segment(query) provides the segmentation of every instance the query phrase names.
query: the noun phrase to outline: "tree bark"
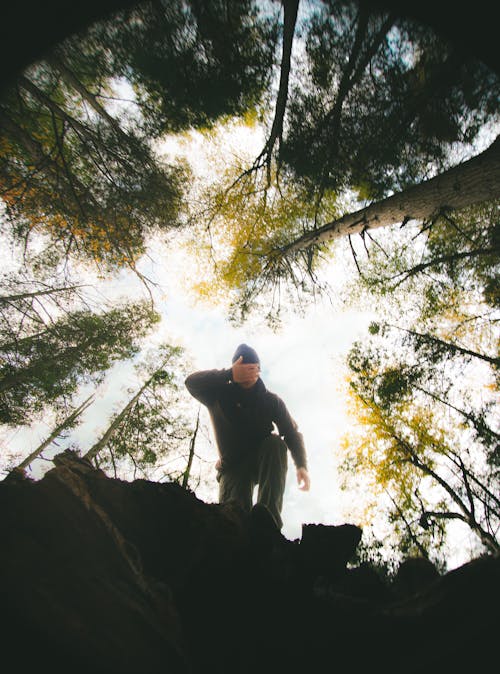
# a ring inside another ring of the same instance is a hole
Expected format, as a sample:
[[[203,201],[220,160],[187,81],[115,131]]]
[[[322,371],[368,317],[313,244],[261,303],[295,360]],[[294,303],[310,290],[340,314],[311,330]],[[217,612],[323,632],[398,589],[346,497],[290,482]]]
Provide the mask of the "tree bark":
[[[200,412],[198,411],[197,419],[196,424],[190,443],[188,460],[186,468],[183,474],[182,481],[182,486],[187,489],[194,455],[195,444],[198,432],[199,426],[200,416]]]
[[[341,237],[395,224],[405,224],[410,220],[425,221],[437,216],[439,212],[459,209],[500,198],[500,135],[485,151],[469,160],[460,164],[437,176],[353,213],[349,213],[316,229],[306,233],[294,241],[274,251],[283,256]]]
[[[273,122],[269,137],[263,150],[257,159],[256,164],[264,156],[268,165],[270,164],[272,152],[277,140],[281,139],[283,128],[283,123],[288,96],[288,90],[291,62],[291,55],[298,10],[299,0],[283,0],[284,16],[282,59],[280,69],[280,78]]]
[[[0,304],[8,304],[14,301],[19,300],[41,296],[54,294],[60,292],[69,291],[77,289],[86,286],[82,285],[78,285],[62,287],[50,288],[48,289],[10,295],[6,295],[0,296]]]
[[[60,424],[54,429],[46,439],[15,468],[12,470],[23,470],[29,466],[42,452],[47,447],[67,428],[74,423],[79,416],[87,409],[92,402],[95,394],[92,394]]]
[[[168,361],[168,359],[162,363],[141,387],[137,393],[133,396],[117,416],[112,422],[104,434],[90,449],[83,457],[89,460],[95,457],[107,444],[113,436],[123,420],[143,393],[150,385],[154,379],[157,373],[163,369]]]

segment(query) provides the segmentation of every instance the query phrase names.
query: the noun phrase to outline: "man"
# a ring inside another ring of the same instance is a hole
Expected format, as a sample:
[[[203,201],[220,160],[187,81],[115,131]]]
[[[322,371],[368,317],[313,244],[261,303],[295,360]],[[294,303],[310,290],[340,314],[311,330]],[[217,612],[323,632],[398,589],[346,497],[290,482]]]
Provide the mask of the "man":
[[[272,515],[279,529],[283,526],[281,516],[287,469],[287,452],[289,448],[296,467],[299,489],[309,491],[310,483],[303,437],[281,398],[267,390],[260,376],[260,360],[254,349],[242,343],[233,355],[231,368],[196,372],[187,377],[185,384],[190,393],[208,408],[214,430],[219,456],[216,466],[219,485],[219,502],[224,503],[235,499],[246,511],[251,511],[254,486],[259,485],[257,502],[266,506]]]

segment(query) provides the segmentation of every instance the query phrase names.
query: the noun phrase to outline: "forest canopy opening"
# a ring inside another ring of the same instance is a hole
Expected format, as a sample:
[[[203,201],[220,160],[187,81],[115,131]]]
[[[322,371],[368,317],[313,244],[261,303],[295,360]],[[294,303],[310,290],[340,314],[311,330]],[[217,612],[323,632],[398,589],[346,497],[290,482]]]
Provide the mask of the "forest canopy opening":
[[[498,394],[499,244],[498,208],[500,199],[499,74],[490,61],[388,2],[337,0],[232,1],[164,0],[125,5],[53,45],[14,77],[0,97],[0,140],[1,238],[5,252],[0,301],[0,412],[3,475],[16,468],[38,478],[49,468],[54,454],[69,446],[115,477],[178,481],[209,500],[214,498],[214,451],[208,421],[183,389],[183,378],[194,367],[225,367],[237,342],[254,340],[266,362],[266,377],[290,399],[309,446],[315,491],[301,507],[292,493],[284,508],[292,536],[301,521],[362,523],[368,536],[385,538],[386,556],[419,554],[443,565],[498,551],[500,526]]]

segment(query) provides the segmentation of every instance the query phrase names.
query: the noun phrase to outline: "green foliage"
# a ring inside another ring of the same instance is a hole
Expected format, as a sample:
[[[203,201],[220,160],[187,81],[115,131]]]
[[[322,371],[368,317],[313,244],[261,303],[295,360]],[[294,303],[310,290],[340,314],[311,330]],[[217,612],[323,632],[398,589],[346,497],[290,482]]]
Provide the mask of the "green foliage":
[[[106,113],[92,91],[87,90],[80,77],[88,76],[93,54],[88,54],[88,61],[66,64],[61,57],[32,67],[2,102],[0,108],[2,131],[0,138],[0,186],[6,209],[6,223],[14,234],[28,242],[32,233],[43,232],[70,254],[111,267],[133,265],[144,249],[144,237],[149,230],[175,225],[181,190],[181,170],[162,166],[154,158],[144,138],[123,131],[116,120]],[[93,89],[98,89],[100,73],[95,71]],[[95,103],[93,113],[89,114],[89,100]],[[79,66],[83,72],[70,69]]]
[[[290,180],[285,172],[279,173],[274,163],[268,171],[244,169],[248,158],[233,156],[229,166],[224,156],[215,153],[210,158],[212,167],[220,168],[221,172],[197,198],[203,205],[203,210],[193,214],[192,218],[197,224],[190,249],[199,252],[202,245],[205,255],[197,257],[198,279],[194,289],[201,298],[210,302],[223,302],[228,306],[232,317],[237,322],[244,320],[259,308],[266,307],[269,322],[278,317],[284,298],[300,297],[302,301],[309,291],[319,287],[316,276],[316,269],[320,259],[317,253],[326,251],[324,246],[316,250],[300,251],[295,255],[282,254],[282,250],[289,240],[298,237],[315,217],[331,216],[338,211],[335,195],[327,194],[319,210],[306,187]]]
[[[150,146],[151,137],[196,126],[209,126],[223,115],[242,115],[257,104],[270,78],[277,32],[276,19],[261,16],[254,2],[243,0],[239,2],[171,2],[146,2],[97,24],[60,45],[40,63],[32,66],[3,99],[0,106],[0,189],[10,230],[28,243],[33,232],[44,232],[68,254],[111,268],[134,266],[145,250],[145,239],[151,231],[173,228],[177,224],[183,189],[188,179],[183,166],[168,166],[156,157]],[[135,88],[135,113],[127,116],[111,110],[120,97],[124,81]]]
[[[179,392],[185,377],[185,367],[181,362],[185,352],[180,348],[165,344],[148,353],[136,367],[144,381],[142,385],[111,419],[108,428],[100,439],[89,451],[101,468],[113,472],[115,476],[132,472],[135,478],[138,472],[144,477],[163,470],[163,478],[167,476],[171,479],[180,479],[186,467],[189,441],[193,432],[192,421],[182,408]]]
[[[385,300],[385,319],[373,323],[369,330],[370,336],[355,345],[349,355],[353,416],[358,422],[345,439],[347,458],[344,468],[347,485],[355,474],[364,473],[375,491],[389,497],[386,514],[399,548],[435,556],[446,542],[450,521],[462,521],[489,551],[497,551],[499,544],[497,532],[500,516],[498,456],[500,437],[496,429],[498,374],[497,310],[483,290],[498,273],[499,249],[494,244],[497,234],[497,204],[492,204],[451,216],[445,214],[423,227],[408,227],[405,235],[378,237],[377,245],[370,247],[367,263],[362,267],[362,288],[370,293],[370,301],[383,294]]]
[[[280,156],[298,175],[308,179],[316,190],[332,189],[336,191],[347,188],[358,191],[360,199],[374,200],[426,178],[430,164],[440,170],[447,165],[450,150],[455,142],[472,143],[485,121],[498,117],[499,79],[480,63],[464,59],[453,47],[427,29],[371,7],[365,3],[339,1],[315,4],[304,28],[306,44],[303,66],[306,74],[296,81],[289,100],[287,130]]]
[[[270,79],[277,36],[277,21],[271,14],[264,18],[253,0],[191,0],[184,2],[177,0],[161,0],[157,2],[145,2],[99,26],[96,31],[101,43],[112,44],[115,70],[134,84],[148,134],[158,135],[166,131],[176,131],[193,127],[208,127],[221,117],[241,115],[258,103]]]
[[[190,174],[181,166],[163,164],[155,152],[166,132],[212,129],[232,115],[255,118],[263,100],[272,101],[280,3],[219,0],[155,0],[121,12],[63,43],[25,73],[0,103],[0,190],[5,209],[1,225],[27,244],[49,238],[55,259],[45,268],[58,275],[58,256],[92,261],[105,271],[134,266],[146,249],[150,235],[195,218],[185,201]],[[498,77],[476,62],[466,60],[427,29],[371,9],[372,4],[333,0],[309,4],[300,44],[295,37],[289,97],[263,115],[275,132],[258,157],[234,162],[230,151],[213,153],[211,184],[204,196],[195,236],[201,295],[220,300],[244,317],[257,307],[273,318],[280,312],[282,297],[314,295],[321,261],[331,252],[323,243],[298,250],[289,244],[358,206],[353,200],[374,200],[418,182],[453,163],[452,149],[470,149],[486,123],[498,121]],[[451,519],[461,520],[491,551],[497,544],[500,450],[494,420],[498,379],[498,204],[457,213],[443,212],[418,230],[407,223],[385,250],[371,246],[371,231],[364,232],[363,244],[370,255],[358,285],[372,306],[387,303],[365,342],[354,346],[349,358],[353,410],[359,423],[346,440],[346,478],[365,478],[375,497],[367,519],[382,505],[400,554],[428,554],[438,561]],[[47,406],[64,404],[86,380],[100,381],[113,362],[137,354],[139,340],[157,319],[155,312],[142,303],[96,312],[72,304],[76,294],[54,279],[48,281],[51,298],[38,305],[43,285],[27,285],[34,293],[17,293],[15,282],[0,299],[0,422],[22,425]],[[130,467],[150,476],[185,449],[192,425],[178,406],[179,354],[168,347],[163,355],[153,355],[142,376],[143,385],[111,420],[109,429],[94,447],[101,467],[124,475]]]
[[[54,320],[49,321],[36,332],[13,335],[10,325],[0,328],[0,423],[15,424],[25,423],[36,413],[48,405],[60,402],[74,394],[79,384],[89,380],[99,381],[114,362],[131,357],[138,349],[138,341],[160,318],[147,302],[137,302],[114,308],[100,314],[87,310],[78,310]]]

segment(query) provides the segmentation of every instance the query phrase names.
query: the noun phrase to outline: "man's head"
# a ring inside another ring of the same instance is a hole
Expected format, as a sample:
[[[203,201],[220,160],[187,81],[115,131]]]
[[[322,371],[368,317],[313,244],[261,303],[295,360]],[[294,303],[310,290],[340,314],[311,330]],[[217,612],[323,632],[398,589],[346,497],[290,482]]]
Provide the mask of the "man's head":
[[[256,383],[259,377],[260,371],[260,359],[254,349],[245,344],[240,344],[236,350],[232,359],[232,378],[235,383],[246,389],[252,388]]]
[[[233,365],[241,356],[243,358],[242,363],[247,364],[256,364],[260,365],[260,360],[255,350],[251,347],[246,344],[240,344],[237,348],[233,356],[232,361]]]

